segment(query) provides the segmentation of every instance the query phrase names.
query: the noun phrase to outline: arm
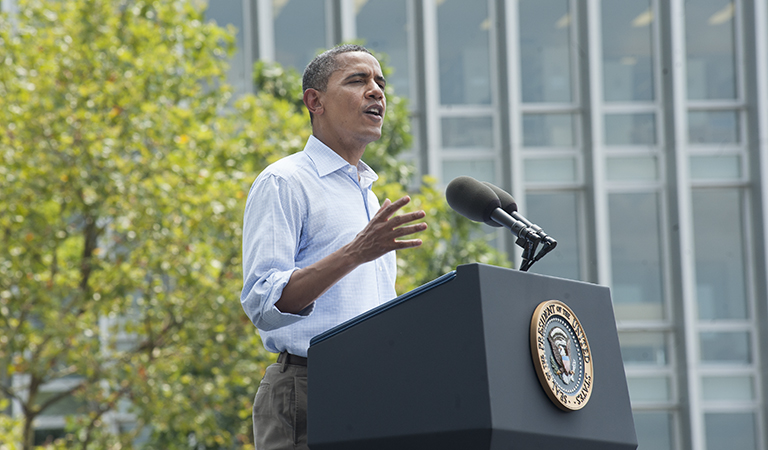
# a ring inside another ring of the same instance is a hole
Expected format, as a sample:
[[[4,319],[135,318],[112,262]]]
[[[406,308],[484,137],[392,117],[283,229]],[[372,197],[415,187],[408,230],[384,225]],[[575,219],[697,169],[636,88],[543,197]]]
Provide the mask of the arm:
[[[327,290],[361,264],[374,260],[391,251],[419,246],[423,242],[419,239],[396,240],[398,238],[422,231],[428,227],[426,223],[407,224],[425,217],[424,211],[411,212],[393,217],[394,213],[410,202],[410,198],[405,196],[392,203],[387,199],[365,228],[349,243],[325,258],[307,267],[294,271],[275,306],[282,312],[296,314],[311,304]]]

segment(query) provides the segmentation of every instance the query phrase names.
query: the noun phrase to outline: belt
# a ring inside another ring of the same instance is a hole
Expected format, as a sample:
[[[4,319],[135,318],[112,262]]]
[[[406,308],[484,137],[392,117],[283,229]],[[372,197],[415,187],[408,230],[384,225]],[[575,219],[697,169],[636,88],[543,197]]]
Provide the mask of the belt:
[[[307,366],[307,358],[295,355],[285,352],[281,352],[278,357],[277,362],[280,363],[286,364],[303,366]]]

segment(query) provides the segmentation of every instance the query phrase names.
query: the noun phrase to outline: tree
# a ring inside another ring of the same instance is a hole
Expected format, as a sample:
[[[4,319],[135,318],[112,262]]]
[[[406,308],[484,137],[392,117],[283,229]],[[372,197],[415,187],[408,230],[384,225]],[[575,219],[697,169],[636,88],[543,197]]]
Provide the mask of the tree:
[[[240,242],[243,203],[254,174],[276,156],[300,149],[307,134],[305,124],[288,103],[266,94],[241,100],[231,107],[228,87],[222,84],[233,42],[232,33],[204,21],[203,12],[188,1],[68,0],[57,2],[21,0],[16,18],[0,17],[0,179],[0,408],[13,399],[23,410],[19,421],[0,431],[0,440],[29,450],[33,444],[33,421],[65,399],[80,405],[69,420],[67,436],[58,443],[68,448],[107,448],[116,443],[128,448],[139,434],[153,448],[188,448],[193,440],[199,448],[226,448],[250,442],[250,401],[268,357],[263,351],[257,335],[235,300],[241,287]],[[121,412],[135,413],[138,427],[123,433],[108,429],[106,417]],[[66,389],[52,394],[44,392],[45,385],[65,379]]]

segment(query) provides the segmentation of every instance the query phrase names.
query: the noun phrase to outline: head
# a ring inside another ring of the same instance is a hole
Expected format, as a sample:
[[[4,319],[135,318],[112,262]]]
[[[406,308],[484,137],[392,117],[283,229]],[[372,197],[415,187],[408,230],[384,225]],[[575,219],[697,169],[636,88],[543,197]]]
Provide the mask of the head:
[[[364,152],[366,145],[380,138],[383,121],[386,110],[385,87],[386,83],[379,62],[370,52],[359,46],[348,45],[334,48],[317,57],[308,66],[304,74],[304,92],[303,99],[312,119],[312,131],[315,136],[354,165]]]
[[[371,52],[361,45],[351,44],[345,44],[330,49],[316,56],[307,66],[304,71],[302,79],[302,91],[304,92],[308,89],[314,89],[322,92],[326,92],[328,81],[331,76],[339,67],[338,56],[345,53],[354,52],[363,52],[372,55]],[[313,115],[310,110],[310,120],[313,121]]]

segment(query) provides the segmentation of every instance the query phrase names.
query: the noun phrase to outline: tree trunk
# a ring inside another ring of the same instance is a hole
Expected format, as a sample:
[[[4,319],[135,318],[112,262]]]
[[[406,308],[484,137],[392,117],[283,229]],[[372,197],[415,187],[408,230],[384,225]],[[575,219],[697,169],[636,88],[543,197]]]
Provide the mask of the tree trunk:
[[[34,446],[34,430],[32,425],[35,417],[25,414],[24,418],[22,450],[33,450]]]

